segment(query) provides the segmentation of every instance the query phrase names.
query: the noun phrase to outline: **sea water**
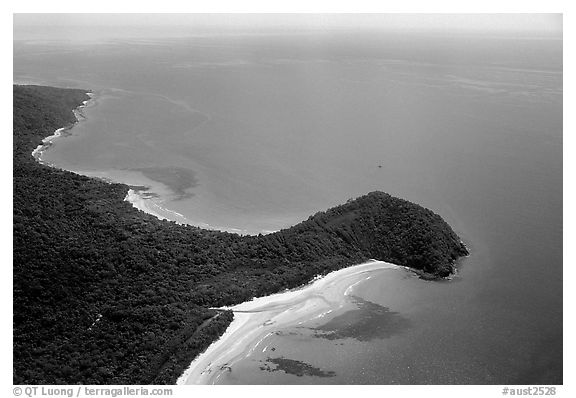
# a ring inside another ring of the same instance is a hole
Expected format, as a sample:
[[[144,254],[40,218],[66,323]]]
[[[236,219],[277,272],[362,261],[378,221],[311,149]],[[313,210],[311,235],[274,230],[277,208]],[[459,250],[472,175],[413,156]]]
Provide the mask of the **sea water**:
[[[562,40],[554,37],[458,36],[313,32],[297,34],[222,35],[208,34],[185,38],[80,42],[14,41],[14,81],[93,90],[96,103],[84,110],[86,118],[41,156],[43,160],[62,168],[148,187],[148,196],[167,218],[215,229],[254,234],[284,229],[321,210],[377,189],[426,206],[442,216],[470,248],[471,256],[461,262],[457,276],[450,282],[425,282],[400,269],[383,272],[357,286],[346,311],[279,331],[265,343],[276,350],[258,351],[237,364],[219,383],[464,383],[533,384],[562,382]]]

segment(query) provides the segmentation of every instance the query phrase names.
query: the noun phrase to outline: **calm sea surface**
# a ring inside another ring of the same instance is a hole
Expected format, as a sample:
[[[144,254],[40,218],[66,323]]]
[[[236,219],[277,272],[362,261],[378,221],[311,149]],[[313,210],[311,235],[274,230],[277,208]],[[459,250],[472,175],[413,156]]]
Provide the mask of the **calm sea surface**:
[[[537,384],[562,382],[562,40],[526,38],[403,36],[393,34],[317,33],[292,35],[200,36],[191,38],[80,43],[21,41],[14,42],[14,81],[91,89],[96,93],[96,103],[84,111],[87,119],[73,128],[71,136],[58,140],[42,159],[63,168],[148,187],[164,216],[182,222],[245,233],[268,232],[288,227],[319,211],[377,189],[418,203],[439,213],[465,241],[471,251],[453,282],[424,282],[399,269],[381,272],[355,288],[348,307],[337,313],[277,332],[218,380],[225,383],[460,383]]]

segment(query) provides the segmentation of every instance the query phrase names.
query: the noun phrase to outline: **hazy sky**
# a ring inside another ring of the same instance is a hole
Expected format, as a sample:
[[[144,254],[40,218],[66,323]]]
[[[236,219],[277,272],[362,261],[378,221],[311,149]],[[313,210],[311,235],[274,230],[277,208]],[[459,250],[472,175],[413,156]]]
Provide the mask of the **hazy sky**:
[[[197,30],[216,29],[248,29],[252,30],[287,29],[331,29],[344,28],[433,30],[447,32],[470,31],[483,31],[500,32],[504,31],[535,32],[562,34],[562,14],[14,14],[14,39],[41,38],[45,39],[74,38],[78,39],[84,36],[92,38],[104,37],[151,36],[158,34],[164,35],[193,33]]]

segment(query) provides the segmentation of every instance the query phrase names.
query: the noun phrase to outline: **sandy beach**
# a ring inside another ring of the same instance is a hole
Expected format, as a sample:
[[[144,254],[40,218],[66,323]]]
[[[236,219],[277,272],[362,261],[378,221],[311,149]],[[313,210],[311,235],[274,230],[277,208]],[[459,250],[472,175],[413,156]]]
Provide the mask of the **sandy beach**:
[[[234,311],[234,319],[224,334],[192,362],[190,366],[177,380],[177,384],[214,384],[222,373],[239,360],[248,356],[258,347],[259,343],[275,330],[284,326],[319,318],[343,306],[347,296],[351,294],[355,288],[375,272],[386,269],[404,268],[393,264],[376,260],[332,272],[302,288],[259,298],[230,307],[221,308]]]
[[[145,182],[146,189],[140,190],[130,189],[127,194],[124,200],[129,202],[132,206],[161,220],[173,221],[178,224],[183,225],[189,225],[205,229],[221,231],[245,235],[250,235],[248,231],[241,229],[229,227],[213,225],[199,221],[193,221],[188,219],[184,215],[168,208],[163,204],[173,195],[161,184],[156,183],[150,184],[149,180]],[[115,180],[127,184],[128,179],[124,178],[114,179]],[[277,231],[262,231],[262,233],[273,233]],[[80,174],[91,175],[84,172]],[[126,175],[128,172],[124,172]]]
[[[157,197],[151,196],[148,190],[140,192],[133,189],[129,189],[125,200],[129,202],[132,206],[161,220],[171,220],[181,225],[191,225],[191,223],[180,213],[168,209],[160,205],[161,200]],[[196,225],[204,228],[204,225]]]

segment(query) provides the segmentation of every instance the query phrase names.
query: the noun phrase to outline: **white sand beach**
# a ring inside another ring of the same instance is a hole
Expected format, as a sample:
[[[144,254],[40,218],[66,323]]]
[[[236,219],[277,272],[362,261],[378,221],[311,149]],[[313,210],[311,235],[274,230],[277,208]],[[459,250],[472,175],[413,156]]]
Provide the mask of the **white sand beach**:
[[[150,199],[147,199],[140,195],[133,189],[129,189],[125,201],[129,202],[135,208],[152,215],[156,217],[161,220],[168,219],[153,210],[153,204]]]
[[[302,288],[259,298],[230,307],[221,308],[234,311],[234,319],[224,334],[193,361],[190,366],[177,380],[177,384],[214,384],[223,372],[237,361],[249,355],[268,334],[281,327],[321,317],[343,306],[347,298],[361,282],[371,277],[372,273],[387,269],[404,268],[393,264],[376,260],[332,272]]]

